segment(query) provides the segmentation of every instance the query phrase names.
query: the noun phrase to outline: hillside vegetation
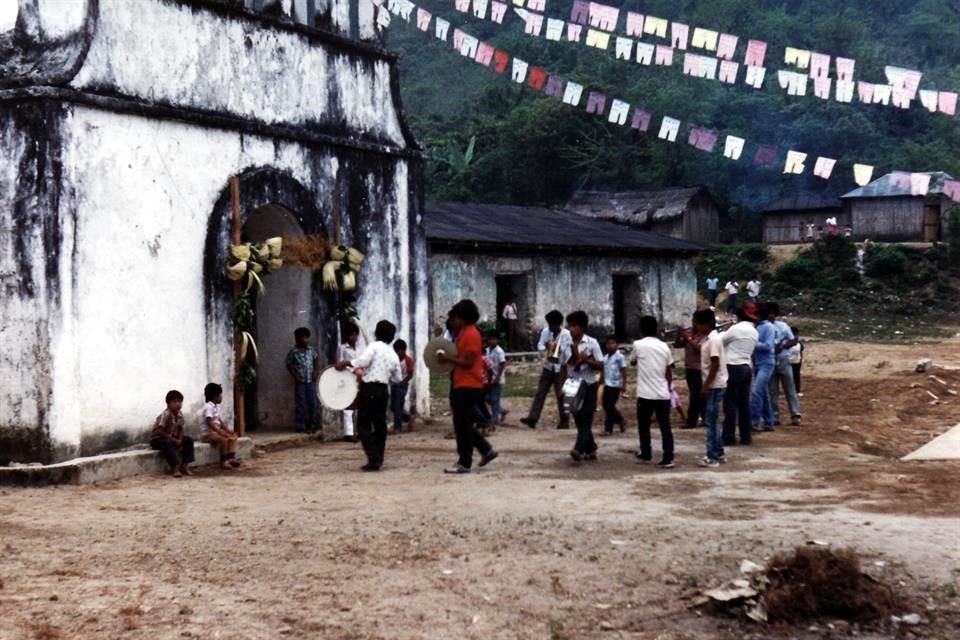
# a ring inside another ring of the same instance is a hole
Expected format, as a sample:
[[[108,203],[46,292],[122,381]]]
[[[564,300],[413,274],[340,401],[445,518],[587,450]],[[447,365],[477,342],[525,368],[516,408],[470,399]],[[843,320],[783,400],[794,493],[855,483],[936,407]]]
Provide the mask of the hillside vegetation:
[[[739,135],[753,142],[774,144],[840,159],[842,167],[828,183],[811,175],[783,176],[780,168],[763,169],[696,150],[682,142],[667,144],[650,133],[636,133],[514,83],[454,53],[448,45],[397,19],[389,31],[388,45],[400,53],[403,97],[414,130],[433,157],[428,168],[428,197],[532,205],[562,205],[577,188],[622,189],[700,184],[708,185],[725,211],[728,239],[757,239],[760,225],[753,212],[784,192],[800,189],[841,193],[854,187],[849,166],[853,161],[875,164],[878,170],[942,170],[960,175],[960,134],[955,119],[916,108],[906,111],[879,105],[843,104],[814,97],[787,97],[774,77],[787,44],[857,59],[856,79],[884,83],[884,65],[893,64],[924,71],[923,88],[960,89],[960,5],[950,0],[896,2],[889,0],[740,0],[623,2],[623,8],[724,31],[768,41],[768,79],[763,91],[685,77],[678,68],[645,67],[581,45],[533,38],[522,33],[522,22],[511,14],[502,26],[456,12],[450,0],[421,0],[420,5],[476,36],[563,77],[648,109],[656,116],[671,115],[683,121]],[[547,16],[568,18],[572,0],[547,0]],[[471,139],[476,139],[472,162],[463,162]]]

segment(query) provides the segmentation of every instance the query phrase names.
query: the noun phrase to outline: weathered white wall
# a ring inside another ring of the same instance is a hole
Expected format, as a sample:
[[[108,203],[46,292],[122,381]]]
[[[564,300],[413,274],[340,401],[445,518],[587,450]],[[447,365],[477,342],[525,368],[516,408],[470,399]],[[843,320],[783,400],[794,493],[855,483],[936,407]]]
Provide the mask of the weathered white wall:
[[[447,310],[461,298],[471,298],[478,304],[484,321],[495,320],[496,290],[495,277],[502,273],[516,273],[512,263],[527,265],[534,280],[535,300],[517,300],[521,306],[534,305],[533,325],[525,329],[532,333],[542,328],[542,319],[550,310],[557,309],[565,314],[581,309],[588,313],[591,326],[614,329],[613,275],[638,274],[642,283],[642,313],[661,318],[666,325],[688,324],[690,315],[696,308],[696,276],[692,259],[650,257],[630,258],[541,255],[522,258],[496,258],[485,255],[434,253],[431,260],[434,322],[442,322]]]
[[[222,112],[271,124],[326,126],[342,128],[337,134],[352,135],[405,147],[399,120],[392,100],[389,62],[342,51],[296,32],[261,28],[257,23],[242,17],[227,17],[187,5],[161,0],[100,0],[100,14],[94,40],[80,72],[71,83],[74,88],[96,90],[105,85],[132,97],[186,107]],[[342,3],[349,22],[349,6],[345,1],[334,6],[338,13]]]

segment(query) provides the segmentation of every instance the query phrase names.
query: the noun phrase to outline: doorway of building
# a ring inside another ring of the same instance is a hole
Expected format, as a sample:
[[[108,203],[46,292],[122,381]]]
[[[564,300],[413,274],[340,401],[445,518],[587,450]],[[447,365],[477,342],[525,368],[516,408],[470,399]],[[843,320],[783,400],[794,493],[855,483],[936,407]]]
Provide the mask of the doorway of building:
[[[935,205],[924,205],[923,230],[923,242],[939,242],[941,239],[941,228],[940,211],[939,206]]]
[[[293,333],[300,326],[309,328],[312,333],[312,344],[317,347],[319,323],[311,317],[311,295],[312,273],[301,269],[285,268],[264,277],[266,293],[255,301],[256,319],[255,338],[259,352],[256,383],[245,391],[246,423],[248,429],[271,430],[292,430],[294,423],[294,389],[285,363],[286,357],[294,342]],[[301,237],[305,234],[291,211],[279,205],[267,205],[253,211],[242,230],[246,240],[257,243],[272,237]]]
[[[640,320],[642,316],[642,289],[640,276],[635,274],[618,274],[613,276],[614,328],[616,337],[620,342],[638,339],[640,335]]]
[[[504,336],[504,348],[509,351],[524,351],[529,350],[531,345],[530,328],[535,308],[535,301],[532,278],[530,274],[509,274],[496,276],[496,295],[497,327]],[[503,318],[503,309],[512,297],[517,306],[518,318],[511,335],[511,327]]]

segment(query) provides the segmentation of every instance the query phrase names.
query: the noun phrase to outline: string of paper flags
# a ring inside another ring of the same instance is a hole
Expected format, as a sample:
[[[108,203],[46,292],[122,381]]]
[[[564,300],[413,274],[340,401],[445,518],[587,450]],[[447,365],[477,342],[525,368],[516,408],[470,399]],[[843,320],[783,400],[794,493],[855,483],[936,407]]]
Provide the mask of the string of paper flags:
[[[573,42],[601,50],[612,50],[617,60],[633,61],[644,66],[673,66],[676,59],[683,57],[682,71],[684,75],[736,85],[742,76],[745,85],[757,89],[763,88],[767,75],[766,61],[768,46],[767,41],[747,39],[742,62],[735,60],[742,39],[736,35],[629,11],[587,0],[574,0],[569,22],[543,15],[545,0],[512,0],[513,11],[524,23],[524,33],[533,37],[544,37],[548,40]],[[873,83],[855,79],[856,60],[788,46],[784,54],[784,63],[792,68],[777,70],[778,85],[790,96],[806,96],[811,91],[818,99],[849,103],[877,104],[909,109],[918,105],[930,112],[956,116],[958,92],[919,89],[922,72],[891,65],[885,66],[886,84]],[[494,0],[455,0],[456,10],[502,25],[509,14],[507,3]],[[641,39],[648,37],[666,39],[668,43],[653,43]],[[702,49],[703,53],[690,52],[689,48]],[[624,30],[617,32],[623,16]],[[831,66],[836,71],[835,78],[831,77]]]
[[[672,144],[680,138],[684,123],[678,118],[662,116],[657,127],[652,113],[646,109],[598,91],[588,91],[584,85],[566,79],[540,66],[534,65],[475,37],[449,21],[417,6],[409,0],[388,0],[387,7],[379,6],[378,24],[385,27],[391,23],[389,12],[408,22],[414,22],[419,31],[451,45],[461,55],[500,75],[509,74],[512,81],[559,100],[570,106],[585,109],[587,113],[606,118],[608,122],[641,132],[656,131],[656,137]],[[752,157],[753,164],[760,167],[775,168],[782,155],[777,145],[749,143],[745,138],[697,125],[689,125],[684,136],[690,146],[708,153],[720,152],[727,159],[737,161]],[[801,175],[811,168],[814,176],[829,181],[839,163],[833,158],[812,155],[798,150],[787,150],[782,173]],[[930,174],[895,172],[897,185],[908,187],[912,195],[926,195],[930,187]],[[856,162],[852,167],[854,181],[862,187],[873,180],[875,166]],[[960,180],[948,180],[944,185],[944,193],[960,203]]]

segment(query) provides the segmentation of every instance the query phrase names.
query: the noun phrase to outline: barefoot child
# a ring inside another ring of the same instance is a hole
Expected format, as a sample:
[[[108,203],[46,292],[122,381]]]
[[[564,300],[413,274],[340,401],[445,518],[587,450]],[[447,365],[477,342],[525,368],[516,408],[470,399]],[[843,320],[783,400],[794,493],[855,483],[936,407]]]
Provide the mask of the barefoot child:
[[[151,448],[157,450],[169,465],[172,476],[194,475],[188,466],[194,462],[194,444],[192,439],[184,434],[184,419],[182,413],[183,396],[179,391],[171,390],[166,395],[166,410],[156,418],[150,441]]]
[[[204,390],[206,403],[203,410],[203,419],[201,427],[201,441],[219,447],[221,468],[227,470],[232,470],[240,466],[240,461],[236,458],[238,447],[238,438],[234,431],[225,424],[221,417],[220,408],[223,398],[223,389],[219,384],[209,383]]]

